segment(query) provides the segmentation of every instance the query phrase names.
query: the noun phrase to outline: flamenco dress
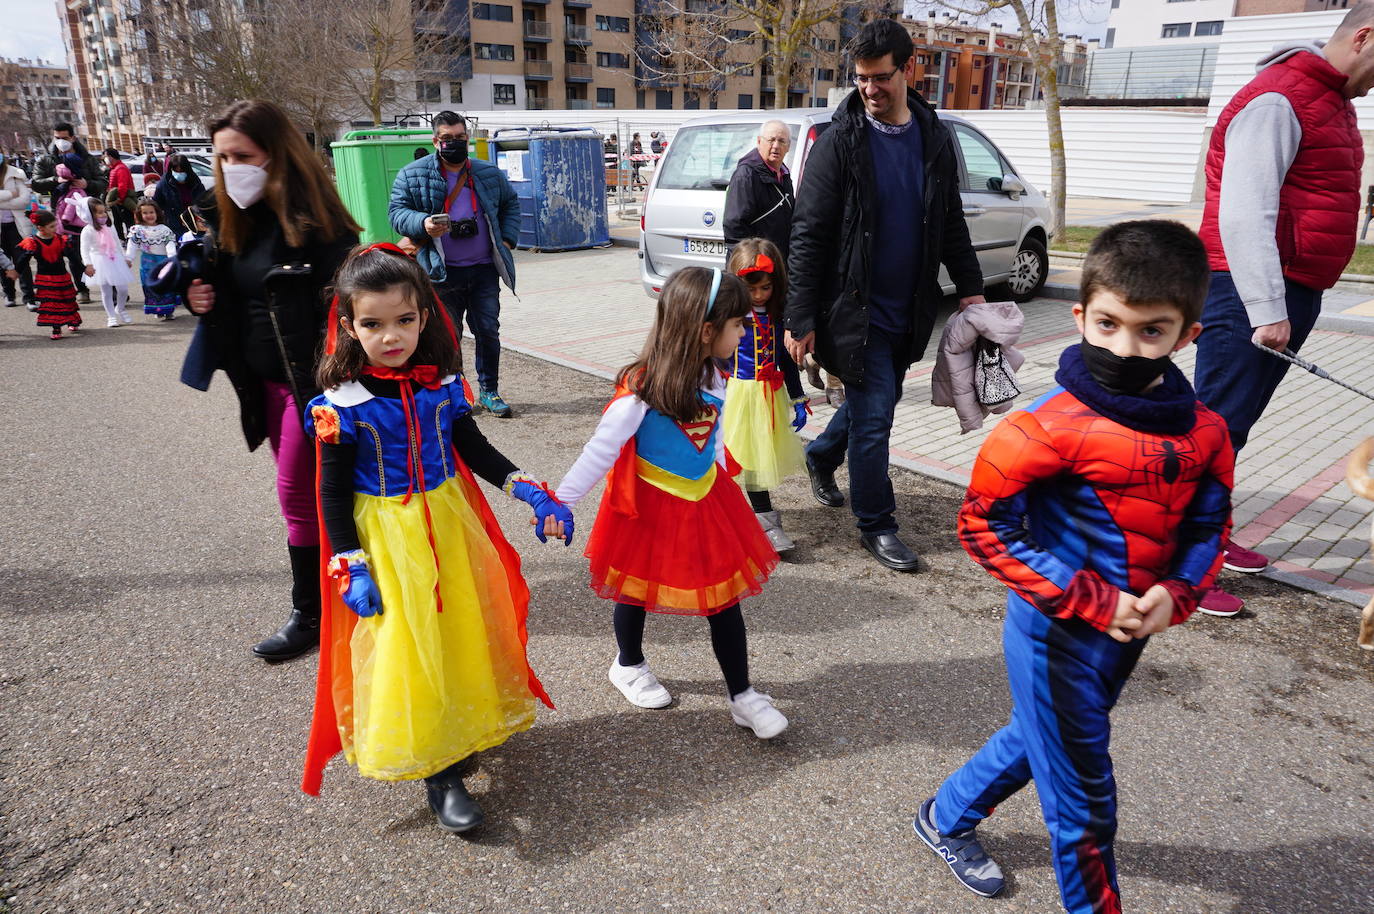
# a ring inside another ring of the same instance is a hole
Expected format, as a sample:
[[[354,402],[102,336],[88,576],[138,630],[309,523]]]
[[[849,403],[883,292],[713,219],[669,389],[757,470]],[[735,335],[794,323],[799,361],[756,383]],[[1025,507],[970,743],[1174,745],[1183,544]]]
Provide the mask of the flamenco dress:
[[[748,491],[767,491],[776,487],[784,478],[804,470],[804,448],[792,425],[794,416],[792,398],[803,395],[799,376],[790,358],[781,350],[781,330],[764,310],[755,309],[753,322],[746,324],[746,333],[730,363],[730,374],[726,387],[724,422],[725,445],[741,468],[739,483]],[[782,365],[791,368],[785,375]]]
[[[383,614],[360,619],[340,601],[334,582],[322,572],[321,650],[314,717],[302,789],[318,795],[324,766],[340,750],[363,776],[388,781],[420,779],[441,771],[472,754],[495,746],[534,723],[536,700],[553,707],[526,657],[529,591],[520,571],[520,559],[503,535],[468,466],[455,446],[455,428],[467,428],[490,449],[472,422],[466,386],[460,379],[431,377],[419,385],[400,379],[397,397],[376,395],[361,382],[345,383],[312,400],[306,413],[307,431],[325,444],[355,444],[352,514],[360,547],[368,554],[372,577],[381,595]],[[321,508],[322,557],[338,550],[330,545]]]
[[[610,468],[608,484],[585,551],[591,566],[591,587],[602,597],[655,612],[688,615],[712,615],[759,591],[779,561],[729,469],[736,469],[725,450],[721,426],[725,387],[718,375],[700,392],[702,412],[692,422],[682,423],[649,407],[624,388],[607,408],[598,431],[556,493],[566,505],[577,500]]]
[[[41,327],[59,327],[66,325],[75,328],[81,326],[82,318],[76,301],[76,290],[71,277],[71,270],[79,268],[80,262],[77,237],[58,232],[52,239],[45,240],[36,234],[23,239],[19,244],[18,267],[23,270],[25,264],[32,262],[35,295],[38,300],[37,325]]]

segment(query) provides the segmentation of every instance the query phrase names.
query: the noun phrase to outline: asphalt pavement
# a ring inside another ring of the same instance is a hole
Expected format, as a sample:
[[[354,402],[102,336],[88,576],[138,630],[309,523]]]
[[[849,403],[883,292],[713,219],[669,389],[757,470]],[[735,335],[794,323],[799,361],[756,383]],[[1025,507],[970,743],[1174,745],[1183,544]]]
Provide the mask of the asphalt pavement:
[[[765,744],[731,722],[702,620],[653,617],[645,636],[648,659],[678,700],[665,711],[631,709],[605,679],[614,648],[607,605],[593,596],[581,550],[600,490],[582,505],[574,548],[536,543],[521,504],[487,493],[523,558],[532,593],[530,658],[559,708],[484,757],[472,785],[490,820],[472,839],[440,833],[417,785],[366,781],[336,759],[316,800],[298,791],[315,671],[314,658],[267,667],[248,652],[287,613],[287,564],[269,454],[244,449],[231,390],[221,375],[204,395],[176,383],[192,319],[105,329],[96,304],[79,339],[50,343],[23,309],[0,310],[0,390],[6,391],[0,608],[0,912],[307,912],[1050,912],[1059,909],[1046,836],[1032,787],[1005,803],[981,830],[988,849],[1011,874],[1007,897],[989,901],[970,896],[910,831],[918,803],[1005,721],[1010,705],[999,651],[1003,590],[963,554],[953,533],[958,487],[894,469],[901,524],[925,563],[915,576],[884,571],[859,549],[849,513],[817,506],[802,480],[790,480],[774,496],[799,549],[745,609],[754,679],[793,721],[786,735]],[[1115,714],[1113,743],[1121,801],[1118,859],[1125,908],[1139,912],[1348,912],[1373,910],[1374,656],[1355,647],[1356,609],[1267,580],[1231,579],[1254,612],[1232,621],[1199,616],[1151,643]],[[483,431],[525,470],[556,483],[589,435],[611,390],[604,379],[506,351],[501,389],[519,418],[479,420]],[[520,254],[522,281],[535,290],[557,281],[557,261]]]

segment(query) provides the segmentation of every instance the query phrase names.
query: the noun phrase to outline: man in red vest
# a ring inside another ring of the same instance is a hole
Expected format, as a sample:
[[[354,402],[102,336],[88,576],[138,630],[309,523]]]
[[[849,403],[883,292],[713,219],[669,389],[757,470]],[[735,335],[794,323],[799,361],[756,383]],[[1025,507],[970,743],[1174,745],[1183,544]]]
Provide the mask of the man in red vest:
[[[1228,422],[1233,446],[1239,452],[1285,374],[1289,364],[1255,349],[1252,341],[1280,351],[1300,349],[1320,314],[1322,291],[1336,284],[1356,245],[1363,144],[1351,99],[1364,96],[1374,84],[1374,1],[1362,0],[1350,10],[1329,41],[1282,44],[1258,62],[1258,75],[1236,94],[1218,118],[1205,159],[1206,197],[1200,232],[1213,270],[1197,348],[1195,387],[1199,398]],[[1250,574],[1268,566],[1267,557],[1231,542],[1226,548],[1225,568]],[[1234,616],[1244,605],[1240,599],[1216,587],[1202,598],[1200,610],[1213,615]]]

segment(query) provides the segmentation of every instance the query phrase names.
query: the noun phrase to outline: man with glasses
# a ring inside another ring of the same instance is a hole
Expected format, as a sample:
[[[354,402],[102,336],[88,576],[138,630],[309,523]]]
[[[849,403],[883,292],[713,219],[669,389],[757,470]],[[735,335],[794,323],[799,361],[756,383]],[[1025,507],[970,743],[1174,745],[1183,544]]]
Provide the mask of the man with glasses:
[[[963,214],[954,140],[929,103],[908,86],[915,69],[911,36],[895,20],[885,19],[866,24],[851,46],[857,90],[843,102],[811,152],[790,235],[789,294],[785,316],[788,349],[799,365],[813,350],[822,364],[845,382],[846,399],[825,430],[807,449],[807,465],[815,498],[829,508],[845,504],[833,475],[848,457],[851,499],[863,546],[885,567],[904,572],[917,571],[918,557],[897,535],[894,494],[888,471],[890,433],[905,374],[927,347],[942,296],[937,274],[943,262],[957,288],[961,308],[983,301],[982,275]]]

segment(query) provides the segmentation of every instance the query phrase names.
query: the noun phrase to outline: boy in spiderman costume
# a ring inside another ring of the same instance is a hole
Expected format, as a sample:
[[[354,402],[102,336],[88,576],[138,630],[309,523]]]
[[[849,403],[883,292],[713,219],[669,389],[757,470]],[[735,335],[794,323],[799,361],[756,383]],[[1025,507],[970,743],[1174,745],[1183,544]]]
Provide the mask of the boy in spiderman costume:
[[[1210,277],[1206,254],[1196,234],[1177,222],[1139,221],[1116,224],[1097,237],[1083,265],[1082,303],[1072,309],[1084,340],[1063,351],[1054,390],[999,423],[980,451],[957,525],[964,549],[1010,590],[1002,643],[1013,701],[1012,719],[922,805],[913,824],[918,837],[940,856],[968,889],[990,898],[1004,889],[1003,872],[981,847],[974,828],[1002,802],[1034,778],[1049,835],[1062,902],[1069,914],[1121,912],[1113,847],[1116,828],[1116,793],[1109,750],[1109,714],[1150,635],[1186,620],[1219,570],[1230,523],[1234,455],[1224,420],[1203,406],[1170,355],[1195,340]]]

